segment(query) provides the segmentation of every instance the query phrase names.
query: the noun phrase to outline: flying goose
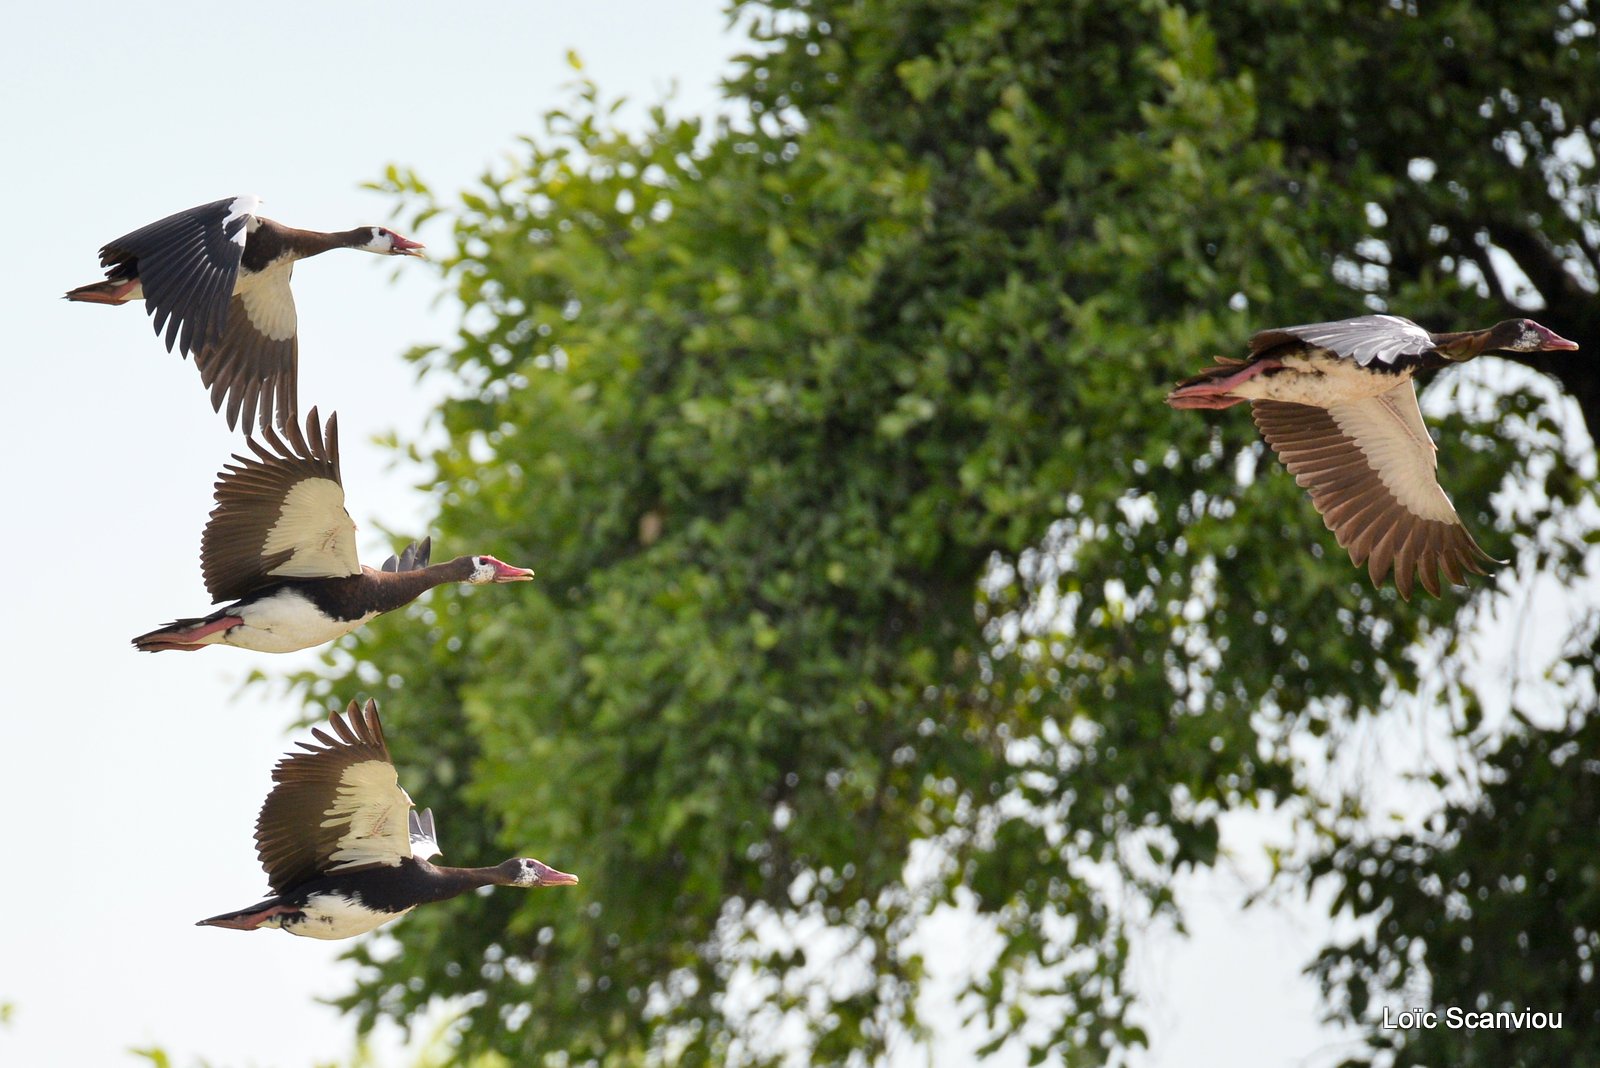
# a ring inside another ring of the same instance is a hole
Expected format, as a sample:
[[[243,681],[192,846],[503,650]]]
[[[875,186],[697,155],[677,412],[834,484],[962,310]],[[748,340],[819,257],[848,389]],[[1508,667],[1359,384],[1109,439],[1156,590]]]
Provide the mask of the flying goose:
[[[1245,360],[1218,357],[1219,364],[1181,382],[1165,399],[1173,408],[1223,408],[1250,400],[1258,429],[1312,500],[1325,523],[1358,566],[1365,562],[1373,585],[1380,585],[1393,566],[1395,587],[1408,600],[1415,576],[1432,596],[1440,595],[1440,570],[1454,583],[1463,584],[1467,571],[1486,575],[1482,562],[1494,562],[1470,536],[1438,482],[1436,449],[1425,426],[1411,379],[1417,370],[1440,368],[1493,352],[1576,350],[1578,346],[1529,319],[1506,320],[1484,330],[1433,333],[1406,318],[1390,315],[1366,315],[1348,319],[1265,330],[1251,337]]]
[[[107,279],[68,291],[67,300],[112,304],[144,299],[156,333],[170,352],[176,342],[181,353],[193,356],[216,411],[226,402],[228,427],[272,424],[290,426],[297,423],[296,398],[298,345],[295,309],[290,284],[294,262],[334,249],[350,248],[382,255],[421,255],[423,246],[382,227],[366,226],[333,233],[294,229],[255,214],[261,202],[255,195],[242,195],[191,208],[124,235],[101,247],[100,257]]]
[[[418,905],[445,900],[479,887],[493,885],[531,887],[575,885],[580,880],[531,858],[513,858],[491,868],[436,867],[428,858],[440,855],[431,809],[418,813],[401,786],[383,735],[375,700],[360,707],[352,700],[342,718],[335,708],[328,719],[333,735],[313,729],[318,744],[297,742],[302,750],[280,759],[273,772],[274,785],[261,808],[254,837],[272,896],[247,908],[198,921],[197,925],[241,929],[278,928],[295,935],[330,940],[358,936],[400,917]]]
[[[303,435],[297,426],[286,427],[285,440],[269,427],[262,431],[263,444],[247,436],[253,458],[239,455],[219,473],[213,510],[202,536],[201,563],[205,585],[214,602],[233,601],[204,618],[184,618],[132,639],[140,651],[197,650],[217,643],[264,652],[289,652],[326,643],[362,626],[380,614],[403,606],[429,589],[448,582],[479,584],[531,580],[533,571],[508,565],[488,555],[464,556],[429,566],[431,539],[414,544],[376,570],[358,563],[355,546],[355,526],[345,509],[340,477],[336,414],[328,418],[325,435],[313,407]]]

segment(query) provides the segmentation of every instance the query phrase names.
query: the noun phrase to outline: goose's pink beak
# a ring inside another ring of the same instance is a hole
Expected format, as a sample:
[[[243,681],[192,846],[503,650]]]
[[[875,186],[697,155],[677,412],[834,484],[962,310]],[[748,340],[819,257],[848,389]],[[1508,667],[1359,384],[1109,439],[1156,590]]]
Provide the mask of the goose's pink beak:
[[[494,583],[500,583],[530,580],[534,578],[535,574],[534,570],[515,567],[504,563],[492,557],[485,558],[495,569]]]
[[[393,238],[391,255],[405,255],[425,258],[425,246],[421,243],[413,241],[396,234]]]
[[[1542,325],[1535,324],[1539,332],[1542,349],[1547,351],[1552,350],[1577,350],[1580,346],[1576,343],[1561,337]]]
[[[537,874],[540,886],[560,886],[575,885],[579,884],[579,878],[575,875],[559,871],[535,860],[531,863]]]

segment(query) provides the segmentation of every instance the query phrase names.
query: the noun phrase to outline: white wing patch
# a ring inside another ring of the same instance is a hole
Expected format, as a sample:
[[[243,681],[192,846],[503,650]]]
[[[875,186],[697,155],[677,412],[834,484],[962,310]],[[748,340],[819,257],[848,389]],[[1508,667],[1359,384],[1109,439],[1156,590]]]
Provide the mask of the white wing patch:
[[[352,765],[344,770],[335,798],[320,826],[349,828],[339,837],[338,847],[330,856],[329,871],[376,863],[393,866],[412,854],[407,818],[412,807],[410,797],[399,787],[395,767],[385,761],[369,760]]]
[[[1414,389],[1408,380],[1377,397],[1331,405],[1328,414],[1357,446],[1395,499],[1412,514],[1424,519],[1455,525],[1459,517],[1436,479],[1436,450],[1423,421]]]
[[[344,508],[344,494],[341,486],[331,479],[311,478],[296,484],[284,499],[278,520],[269,530],[262,546],[262,555],[268,556],[287,551],[291,553],[290,558],[269,573],[275,576],[302,578],[355,576],[361,572],[354,540],[355,525]]]
[[[423,860],[442,855],[438,844],[431,809],[419,815],[414,810],[410,817],[410,838],[412,855],[415,859]]]
[[[290,286],[293,262],[286,262],[266,269],[252,276],[242,276],[237,287],[237,293],[241,300],[251,325],[261,334],[274,341],[284,341],[294,337],[297,330],[297,317]]]
[[[1401,317],[1386,314],[1361,316],[1327,323],[1307,324],[1285,328],[1283,332],[1298,337],[1311,344],[1326,348],[1366,368],[1376,360],[1391,365],[1404,356],[1418,356],[1434,347],[1432,335],[1419,325]]]
[[[1433,342],[1431,333],[1413,321],[1402,317],[1386,314],[1379,314],[1374,317],[1394,324],[1396,329],[1403,332],[1424,346],[1431,347]]]
[[[231,240],[242,248],[245,244],[249,232],[253,231],[259,224],[254,217],[261,204],[260,198],[252,194],[246,194],[235,198],[230,205],[229,213],[224,220],[224,230],[241,217],[250,217],[245,226],[240,228],[234,235]]]

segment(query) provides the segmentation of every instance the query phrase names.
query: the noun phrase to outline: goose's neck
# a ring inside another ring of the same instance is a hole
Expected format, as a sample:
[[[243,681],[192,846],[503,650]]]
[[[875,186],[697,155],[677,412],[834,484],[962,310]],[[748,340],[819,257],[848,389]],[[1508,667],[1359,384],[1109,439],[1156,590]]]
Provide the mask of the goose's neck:
[[[369,571],[363,575],[372,592],[372,606],[380,612],[386,612],[407,604],[428,590],[447,583],[464,581],[472,574],[472,557],[463,556],[450,561],[404,572]]]
[[[309,258],[333,249],[353,247],[367,242],[371,237],[371,228],[358,228],[354,230],[341,232],[325,232],[292,228],[279,225],[279,230],[283,244],[293,252],[296,259]]]
[[[1434,350],[1451,362],[1460,362],[1474,358],[1484,353],[1490,345],[1492,329],[1433,333]]]
[[[502,867],[452,867],[436,866],[424,861],[416,861],[419,869],[424,873],[429,891],[427,900],[435,901],[447,899],[484,886],[497,885],[510,885],[513,881]]]

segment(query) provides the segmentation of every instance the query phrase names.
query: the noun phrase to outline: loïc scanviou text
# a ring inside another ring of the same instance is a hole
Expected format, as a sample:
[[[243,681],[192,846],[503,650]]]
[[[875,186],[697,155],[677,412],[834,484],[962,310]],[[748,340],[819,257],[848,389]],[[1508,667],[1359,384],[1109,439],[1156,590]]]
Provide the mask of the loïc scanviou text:
[[[1515,1030],[1520,1029],[1559,1029],[1563,1028],[1562,1013],[1528,1010],[1472,1011],[1453,1006],[1440,1009],[1414,1008],[1393,1010],[1385,1006],[1380,1027],[1387,1029],[1434,1029],[1442,1026],[1449,1029]]]

